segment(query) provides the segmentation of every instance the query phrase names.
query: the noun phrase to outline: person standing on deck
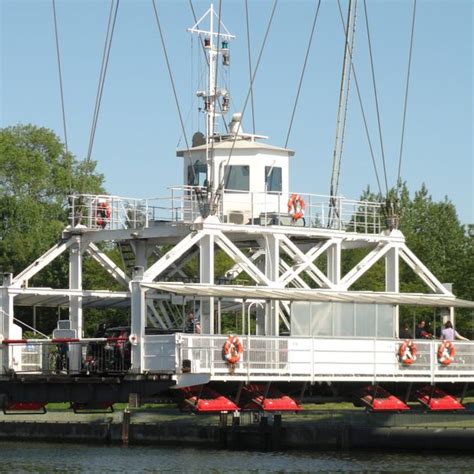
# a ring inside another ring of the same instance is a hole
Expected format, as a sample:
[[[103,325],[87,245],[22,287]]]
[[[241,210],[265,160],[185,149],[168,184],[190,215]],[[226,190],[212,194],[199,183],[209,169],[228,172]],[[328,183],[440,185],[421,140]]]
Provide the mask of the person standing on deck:
[[[415,338],[418,339],[432,339],[433,335],[425,329],[426,324],[424,320],[421,320],[416,327],[415,334]]]
[[[196,318],[193,311],[189,311],[184,331],[185,333],[189,333],[200,334],[201,332],[201,328],[199,320]]]
[[[412,339],[412,335],[409,329],[409,327],[407,323],[404,323],[400,331],[399,336],[400,339]]]
[[[445,324],[445,325],[441,332],[441,339],[444,340],[449,341],[453,341],[456,339],[458,339],[467,341],[470,340],[460,335],[453,327],[452,323],[448,320]]]

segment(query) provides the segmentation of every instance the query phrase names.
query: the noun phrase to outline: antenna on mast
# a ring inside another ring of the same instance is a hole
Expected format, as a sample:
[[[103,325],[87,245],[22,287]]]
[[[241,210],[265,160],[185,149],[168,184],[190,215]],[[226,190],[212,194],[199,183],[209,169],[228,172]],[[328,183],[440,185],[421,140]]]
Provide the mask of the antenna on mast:
[[[227,66],[230,64],[229,41],[235,38],[227,29],[215,11],[212,3],[207,11],[197,22],[193,27],[188,29],[189,32],[196,34],[202,39],[205,53],[207,57],[208,68],[207,87],[205,91],[197,91],[197,96],[202,97],[204,104],[203,110],[207,117],[206,124],[206,142],[208,143],[214,140],[215,136],[215,116],[223,115],[229,110],[230,100],[229,94],[227,90],[216,85],[216,76],[219,56],[222,57],[222,65]],[[208,29],[201,25],[208,20]],[[220,98],[222,103],[217,104]],[[218,25],[216,32],[216,20]]]
[[[215,168],[213,152],[209,152],[209,145],[213,148],[214,141],[220,136],[216,132],[216,116],[224,116],[230,108],[230,99],[229,92],[224,88],[217,85],[217,70],[219,58],[221,57],[223,66],[230,66],[229,41],[235,38],[228,30],[221,20],[212,3],[209,8],[203,16],[197,21],[193,27],[187,30],[193,34],[197,34],[203,45],[203,49],[206,56],[208,70],[206,90],[197,91],[196,95],[202,98],[204,103],[203,110],[206,116],[205,142],[206,146],[207,188],[207,201],[203,215],[207,215],[210,210],[210,202],[212,202],[215,181]]]

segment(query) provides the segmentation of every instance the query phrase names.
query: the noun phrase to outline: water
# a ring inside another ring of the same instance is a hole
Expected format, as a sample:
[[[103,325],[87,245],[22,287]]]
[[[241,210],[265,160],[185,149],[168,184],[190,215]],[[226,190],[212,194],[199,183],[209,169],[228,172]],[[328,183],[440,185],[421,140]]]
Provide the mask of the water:
[[[428,472],[463,473],[474,472],[474,455],[465,455],[422,453],[413,454],[405,452],[392,453],[351,451],[341,452],[288,452],[270,453],[231,451],[168,447],[140,447],[92,446],[69,444],[56,444],[17,442],[0,442],[0,472],[33,472],[37,473],[50,472],[91,472],[110,473],[114,472],[203,473],[223,474],[236,473],[335,472]]]

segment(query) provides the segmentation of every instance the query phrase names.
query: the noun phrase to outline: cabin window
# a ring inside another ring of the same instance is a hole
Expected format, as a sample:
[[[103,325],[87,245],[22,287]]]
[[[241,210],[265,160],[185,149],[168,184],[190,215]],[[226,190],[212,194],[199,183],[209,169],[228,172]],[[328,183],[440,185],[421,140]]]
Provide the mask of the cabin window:
[[[198,186],[205,187],[207,184],[207,165],[198,161],[192,165],[188,166],[188,185],[193,186]],[[193,171],[194,168],[194,173]]]
[[[231,166],[225,166],[225,177],[224,181],[226,190],[237,191],[250,191],[249,166],[247,165],[233,165]]]
[[[270,166],[265,166],[265,188],[267,192],[282,192],[282,168]]]
[[[385,304],[327,303],[294,302],[292,306],[291,321],[291,334],[295,336],[303,336],[326,337],[390,338],[394,337],[394,306]]]

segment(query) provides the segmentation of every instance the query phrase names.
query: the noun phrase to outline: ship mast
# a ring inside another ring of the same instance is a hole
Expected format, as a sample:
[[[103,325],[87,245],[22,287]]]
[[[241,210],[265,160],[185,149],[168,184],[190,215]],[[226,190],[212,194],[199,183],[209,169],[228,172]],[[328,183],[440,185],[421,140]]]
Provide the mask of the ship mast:
[[[216,132],[216,117],[222,116],[229,110],[230,98],[227,90],[217,85],[217,70],[219,59],[221,56],[223,65],[227,67],[230,63],[229,46],[229,41],[236,37],[231,35],[217,14],[212,3],[206,12],[196,23],[193,27],[188,29],[190,33],[197,34],[202,42],[208,68],[207,87],[205,91],[197,91],[197,96],[202,98],[204,105],[203,110],[206,115],[206,127],[205,142],[207,146],[206,153],[208,189],[212,190],[215,182],[215,173],[213,156],[208,150],[219,135]],[[208,21],[208,30],[202,25]]]

